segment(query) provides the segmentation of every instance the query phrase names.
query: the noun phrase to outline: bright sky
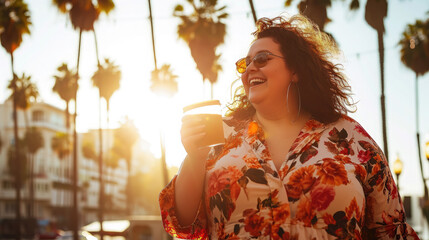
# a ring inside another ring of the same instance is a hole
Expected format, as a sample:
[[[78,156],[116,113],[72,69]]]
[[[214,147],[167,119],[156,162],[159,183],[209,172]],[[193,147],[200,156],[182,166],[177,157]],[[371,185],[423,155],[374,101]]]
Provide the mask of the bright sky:
[[[179,133],[182,107],[191,103],[209,98],[210,87],[204,85],[186,44],[178,38],[176,32],[179,19],[172,17],[173,8],[178,3],[184,4],[186,9],[191,10],[185,1],[153,0],[152,4],[158,65],[171,64],[174,74],[178,75],[179,91],[172,99],[163,99],[150,92],[150,73],[154,68],[147,1],[128,0],[115,2],[117,8],[108,16],[102,15],[96,26],[100,58],[109,58],[119,65],[122,72],[121,88],[111,98],[111,127],[118,126],[118,122],[129,116],[138,127],[141,137],[149,143],[155,155],[159,156],[159,134],[162,127],[166,137],[167,161],[169,165],[179,165],[186,154],[181,145]],[[391,0],[389,4],[388,17],[385,22],[386,26],[385,43],[385,72],[389,149],[391,162],[399,155],[404,163],[404,167],[400,183],[402,194],[423,194],[417,154],[415,131],[415,75],[400,62],[398,41],[407,24],[426,17],[425,13],[429,10],[429,2],[425,0]],[[364,22],[364,0],[360,11],[351,13],[348,9],[347,1],[335,1],[328,13],[333,22],[329,23],[326,30],[334,35],[344,54],[342,60],[351,83],[358,109],[357,113],[351,115],[363,125],[381,147],[382,145],[381,119],[379,98],[380,90],[377,37],[376,32]],[[56,95],[51,92],[57,67],[64,61],[71,67],[76,67],[78,36],[78,32],[73,30],[67,17],[59,13],[49,0],[32,0],[28,2],[32,21],[31,36],[25,36],[22,46],[15,52],[15,71],[20,75],[24,72],[37,82],[42,100],[50,104],[63,108],[65,104]],[[252,38],[250,33],[254,31],[254,25],[248,1],[232,1],[220,0],[221,5],[227,5],[227,11],[230,15],[227,21],[227,34],[224,45],[219,48],[223,70],[214,89],[214,96],[224,104],[230,100],[231,86],[232,81],[238,78],[234,68],[235,61],[246,54]],[[94,41],[92,33],[83,33],[80,72],[81,77],[78,98],[78,130],[83,131],[98,127],[98,94],[90,79],[96,68]],[[424,92],[429,90],[429,74],[419,79],[420,99],[420,117],[422,144],[429,139],[429,113],[428,109],[429,95]],[[254,0],[258,17],[273,17],[285,12],[292,14],[297,12],[296,7],[284,8],[284,1],[266,0]],[[0,50],[0,99],[2,103],[10,93],[5,89],[12,75],[10,69],[10,57],[4,50]],[[425,171],[429,174],[429,166],[425,161]]]

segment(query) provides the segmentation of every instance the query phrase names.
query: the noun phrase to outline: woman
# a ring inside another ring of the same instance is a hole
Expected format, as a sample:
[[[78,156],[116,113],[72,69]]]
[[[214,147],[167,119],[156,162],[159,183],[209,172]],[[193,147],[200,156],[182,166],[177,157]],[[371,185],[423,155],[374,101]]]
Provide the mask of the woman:
[[[339,67],[330,61],[333,53],[337,52],[336,44],[301,15],[289,18],[260,19],[257,23],[258,28],[247,56],[237,62],[237,70],[241,75],[244,91],[237,91],[224,125],[226,141],[223,146],[211,148],[200,148],[197,143],[204,137],[204,126],[197,120],[184,118],[181,131],[183,144],[188,154],[178,174],[160,194],[160,204],[165,230],[175,237],[192,239],[419,239],[414,231],[405,221],[405,215],[402,204],[386,160],[381,150],[370,136],[357,122],[346,115],[354,105],[349,101],[350,88]]]

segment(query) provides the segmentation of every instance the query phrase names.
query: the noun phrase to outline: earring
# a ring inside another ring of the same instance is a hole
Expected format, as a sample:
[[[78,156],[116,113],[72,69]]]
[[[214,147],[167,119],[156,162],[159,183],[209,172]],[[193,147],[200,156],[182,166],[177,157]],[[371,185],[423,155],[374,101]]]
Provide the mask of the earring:
[[[301,98],[300,94],[299,87],[298,83],[293,83],[296,85],[298,92],[298,103],[299,103],[297,116],[295,118],[293,122],[297,122],[295,121],[299,118],[301,109]],[[290,113],[289,100],[289,95],[290,87],[293,81],[290,81],[289,86],[288,84],[287,95],[287,107],[288,113]]]

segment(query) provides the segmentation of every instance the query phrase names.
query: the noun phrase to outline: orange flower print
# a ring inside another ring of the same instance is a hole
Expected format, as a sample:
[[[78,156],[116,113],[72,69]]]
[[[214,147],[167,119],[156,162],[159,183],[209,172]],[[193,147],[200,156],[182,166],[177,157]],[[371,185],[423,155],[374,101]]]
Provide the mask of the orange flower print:
[[[310,194],[311,198],[311,207],[319,211],[324,210],[326,209],[333,200],[335,196],[335,192],[332,186],[319,186],[312,190]]]
[[[274,208],[272,209],[273,217],[273,221],[276,223],[284,223],[286,219],[290,216],[290,208],[288,203],[284,204],[283,204],[276,208]]]
[[[287,191],[289,199],[293,201],[299,199],[302,192],[306,193],[310,190],[314,183],[315,183],[316,179],[317,178],[313,177],[315,169],[315,166],[311,165],[311,166],[302,167],[297,170],[293,172],[286,186]]]
[[[360,165],[357,165],[356,163],[355,168],[355,174],[357,179],[361,182],[363,182],[365,180],[367,172],[366,171],[364,167]]]
[[[326,225],[335,225],[336,223],[336,222],[332,215],[328,213],[325,213],[322,217]]]
[[[302,199],[299,204],[298,207],[296,215],[296,219],[304,223],[304,226],[308,227],[312,225],[311,223],[313,218],[315,217],[315,213],[313,207],[312,209],[312,204],[310,200],[307,198],[302,198]]]
[[[343,164],[338,164],[335,160],[328,158],[324,158],[323,161],[322,165],[320,166],[318,170],[318,174],[320,178],[321,183],[330,185],[334,185],[336,186],[344,184],[344,185],[348,184],[347,173]]]
[[[176,180],[174,178],[173,180],[161,193],[159,197],[159,203],[162,209],[168,210],[174,208],[174,203],[175,205],[174,198],[174,188],[171,186],[175,183],[172,182]]]
[[[335,155],[334,158],[334,159],[343,163],[344,164],[352,163],[351,162],[351,158],[349,156],[341,154],[337,154],[339,155]]]
[[[350,202],[350,204],[345,210],[347,219],[352,219],[350,218],[354,215],[352,214],[355,213],[355,218],[359,221],[361,216],[360,215],[360,210],[357,203],[356,198],[352,198],[354,199]]]
[[[212,172],[210,175],[208,182],[208,192],[210,197],[214,196],[216,194],[225,188],[226,186],[231,184],[237,181],[243,174],[241,171],[234,166],[228,166],[228,168],[224,169],[218,169]]]
[[[256,211],[252,211],[249,215],[243,217],[245,217],[244,224],[245,222],[245,231],[250,233],[253,237],[257,237],[261,235],[262,230],[263,230],[265,225],[264,222],[264,218],[259,216]]]
[[[231,185],[230,190],[231,199],[233,200],[234,204],[237,199],[241,190],[241,189],[240,185],[236,182],[235,182]]]
[[[316,129],[318,129],[322,127],[324,125],[318,121],[317,121],[313,119],[311,120],[309,120],[306,124],[303,129],[303,131],[307,132],[314,131]]]
[[[245,155],[243,158],[243,159],[250,168],[261,168],[261,165],[256,157],[252,156]]]

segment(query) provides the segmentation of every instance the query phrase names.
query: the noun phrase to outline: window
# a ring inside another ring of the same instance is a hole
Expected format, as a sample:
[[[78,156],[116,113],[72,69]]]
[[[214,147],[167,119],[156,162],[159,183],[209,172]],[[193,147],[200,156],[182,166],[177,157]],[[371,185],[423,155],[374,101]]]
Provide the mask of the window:
[[[44,112],[40,110],[36,110],[32,112],[32,121],[37,122],[43,122],[44,120]]]
[[[5,205],[5,213],[14,213],[15,211],[16,206],[14,202],[6,202]]]

